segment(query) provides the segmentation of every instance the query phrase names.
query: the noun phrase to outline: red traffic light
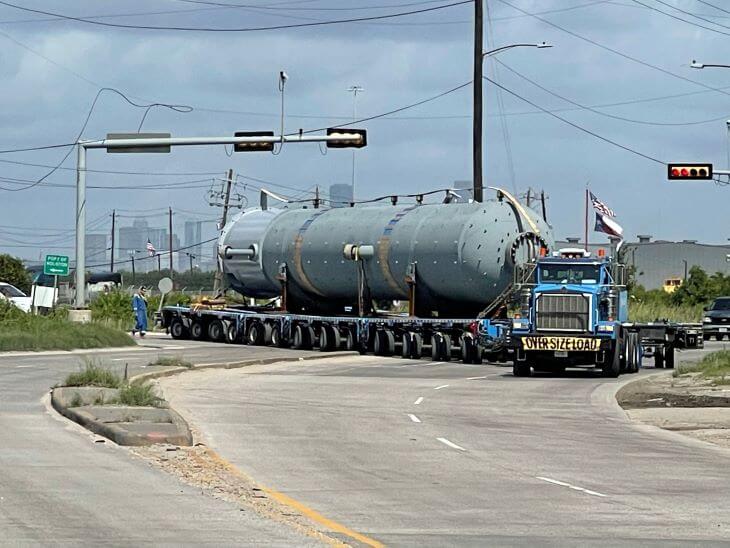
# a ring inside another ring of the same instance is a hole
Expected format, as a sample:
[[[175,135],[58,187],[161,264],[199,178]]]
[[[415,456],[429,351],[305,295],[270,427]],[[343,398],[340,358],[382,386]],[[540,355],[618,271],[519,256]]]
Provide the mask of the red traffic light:
[[[713,177],[713,168],[712,164],[668,164],[668,180],[711,180]]]

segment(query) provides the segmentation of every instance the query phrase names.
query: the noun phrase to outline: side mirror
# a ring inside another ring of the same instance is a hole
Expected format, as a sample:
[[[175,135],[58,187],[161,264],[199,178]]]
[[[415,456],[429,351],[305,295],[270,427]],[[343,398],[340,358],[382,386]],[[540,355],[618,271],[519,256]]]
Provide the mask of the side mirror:
[[[710,310],[710,307],[709,306],[705,306],[704,308],[703,306],[703,311],[705,311],[705,312]]]

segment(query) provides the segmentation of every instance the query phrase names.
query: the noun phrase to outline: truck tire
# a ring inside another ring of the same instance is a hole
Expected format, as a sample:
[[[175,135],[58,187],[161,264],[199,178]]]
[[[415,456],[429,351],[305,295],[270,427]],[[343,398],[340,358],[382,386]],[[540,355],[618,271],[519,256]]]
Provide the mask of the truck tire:
[[[313,339],[311,326],[301,325],[303,324],[298,324],[294,327],[293,344],[293,348],[301,350],[310,350],[312,347],[312,343]]]
[[[320,334],[320,350],[324,352],[339,350],[341,343],[340,331],[331,325],[323,325]]]
[[[482,347],[475,340],[472,350],[472,363],[480,366],[483,362]]]
[[[421,334],[413,332],[411,339],[410,358],[413,359],[420,360],[422,356],[423,352],[423,338]]]
[[[185,326],[183,320],[180,318],[173,318],[170,324],[169,330],[171,335],[173,339],[186,339],[190,337],[189,330]]]
[[[388,329],[377,330],[375,334],[374,347],[374,354],[382,356],[391,356],[395,350],[395,338],[393,332]]]
[[[258,321],[254,321],[248,328],[247,338],[248,344],[253,345],[259,346],[264,344],[265,333],[264,332],[264,325]]]
[[[442,361],[446,362],[451,361],[452,355],[452,341],[451,336],[447,334],[443,334],[442,339],[442,348],[441,346]]]
[[[515,359],[513,363],[513,376],[518,377],[530,377],[532,373],[531,368],[531,363],[528,361],[521,362]]]
[[[662,346],[655,347],[654,366],[656,369],[660,369],[664,368],[665,364],[664,353],[664,347]]]
[[[432,361],[442,361],[442,341],[443,337],[442,334],[437,332],[431,336],[431,357]]]
[[[200,341],[205,339],[205,333],[206,331],[202,322],[203,321],[193,321],[190,327],[190,335],[192,339]]]
[[[346,328],[342,333],[342,337],[344,340],[344,346],[347,351],[354,351],[356,348],[356,334],[354,329],[350,328]]]
[[[404,332],[401,338],[401,357],[408,360],[411,356],[412,340],[412,332]]]
[[[225,339],[225,326],[221,320],[213,320],[208,326],[208,337],[211,341],[218,342],[223,342]]]
[[[666,346],[664,351],[665,357],[665,367],[668,369],[674,369],[675,365],[675,350],[673,346]]]
[[[472,364],[474,343],[472,337],[468,335],[461,336],[460,346],[462,363],[467,364]]]
[[[625,343],[623,338],[618,338],[615,343],[612,349],[606,357],[606,361],[602,367],[602,376],[608,378],[614,378],[618,377],[621,371],[621,358]]]

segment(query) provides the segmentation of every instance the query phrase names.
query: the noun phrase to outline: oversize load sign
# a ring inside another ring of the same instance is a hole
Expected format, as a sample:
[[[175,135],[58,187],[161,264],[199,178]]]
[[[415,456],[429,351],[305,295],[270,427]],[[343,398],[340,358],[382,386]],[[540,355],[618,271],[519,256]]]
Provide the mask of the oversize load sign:
[[[45,256],[44,269],[44,274],[49,275],[67,276],[69,272],[69,256],[49,255]]]
[[[556,351],[598,351],[600,348],[600,339],[594,338],[564,337],[527,337],[523,339],[523,346],[525,350]]]

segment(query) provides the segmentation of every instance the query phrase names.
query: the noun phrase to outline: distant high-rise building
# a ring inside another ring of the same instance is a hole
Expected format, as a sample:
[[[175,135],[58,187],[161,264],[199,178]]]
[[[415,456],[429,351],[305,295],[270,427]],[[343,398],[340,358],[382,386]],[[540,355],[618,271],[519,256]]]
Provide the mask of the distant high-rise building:
[[[87,266],[105,263],[107,259],[107,244],[108,234],[86,234],[85,239],[85,257]]]
[[[347,207],[353,200],[353,189],[352,185],[346,184],[334,184],[329,187],[329,198],[331,207]]]

